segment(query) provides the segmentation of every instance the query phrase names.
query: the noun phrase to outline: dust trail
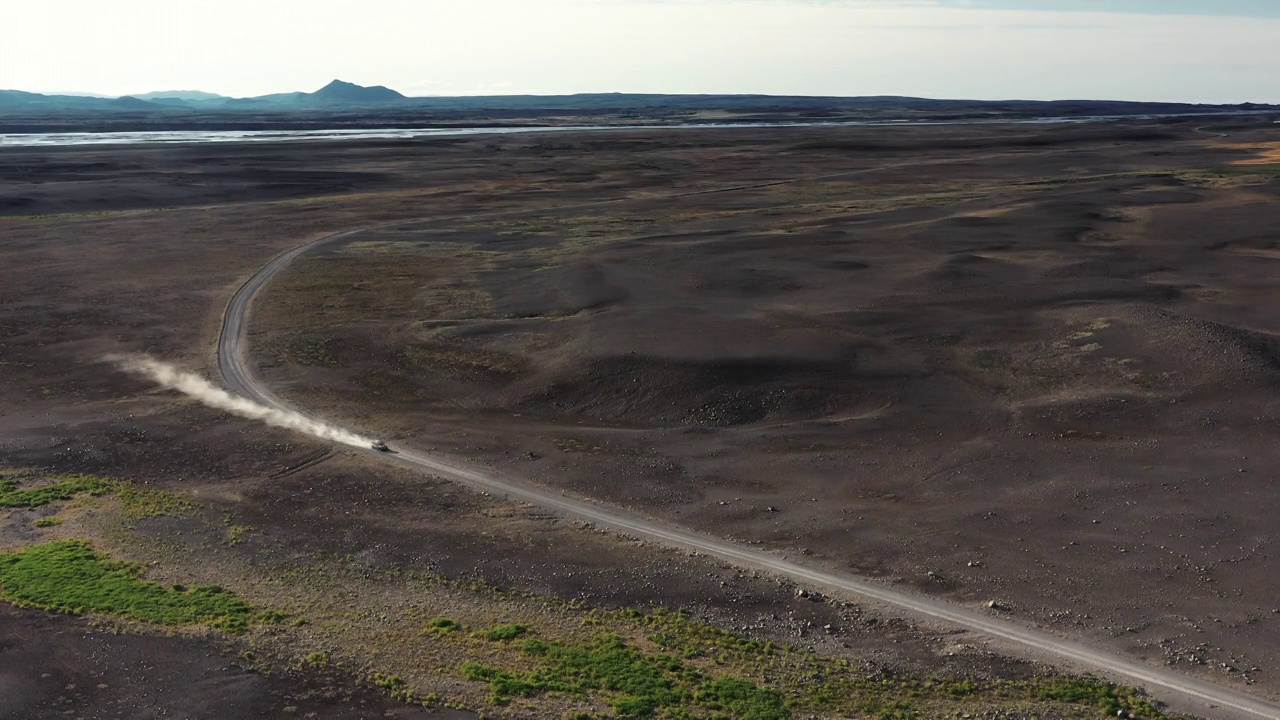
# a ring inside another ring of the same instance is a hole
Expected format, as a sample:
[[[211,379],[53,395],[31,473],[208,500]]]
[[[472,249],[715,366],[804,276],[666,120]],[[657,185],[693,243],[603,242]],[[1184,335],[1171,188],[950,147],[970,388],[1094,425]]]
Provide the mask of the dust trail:
[[[256,402],[233,395],[197,375],[145,355],[110,355],[103,359],[117,365],[127,372],[147,377],[165,387],[185,394],[208,406],[226,411],[247,418],[261,421],[273,426],[299,431],[324,439],[358,447],[369,448],[374,440],[331,425],[310,419],[298,413],[266,407]]]

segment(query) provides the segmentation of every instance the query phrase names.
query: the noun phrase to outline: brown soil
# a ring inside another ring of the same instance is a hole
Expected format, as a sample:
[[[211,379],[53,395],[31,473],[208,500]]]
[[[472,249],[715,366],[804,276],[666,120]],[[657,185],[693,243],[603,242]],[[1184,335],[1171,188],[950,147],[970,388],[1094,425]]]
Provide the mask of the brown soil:
[[[1017,675],[1025,667],[978,651],[946,654],[968,642],[904,624],[850,623],[834,605],[795,602],[787,588],[707,562],[605,536],[443,484],[366,467],[307,440],[195,407],[99,363],[107,351],[143,351],[196,368],[207,366],[223,304],[237,285],[274,254],[316,236],[385,220],[549,207],[929,161],[945,163],[802,184],[495,219],[431,223],[354,238],[348,245],[301,260],[259,306],[254,342],[270,381],[291,399],[360,427],[512,470],[551,485],[965,601],[1002,598],[1017,614],[1145,656],[1203,660],[1187,670],[1241,678],[1274,692],[1275,610],[1268,518],[1276,385],[1267,230],[1276,211],[1274,184],[1203,172],[1249,154],[1172,125],[1153,132],[964,128],[621,133],[406,144],[375,143],[15,150],[0,158],[0,197],[24,199],[0,210],[0,242],[6,261],[0,293],[0,465],[109,473],[175,489],[260,530],[278,559],[323,552],[615,605],[685,606],[714,621],[906,668]],[[13,646],[39,668],[36,636],[18,634]],[[845,627],[834,637],[809,633],[809,623]],[[59,657],[92,656],[88,640]],[[220,685],[197,700],[216,708]]]

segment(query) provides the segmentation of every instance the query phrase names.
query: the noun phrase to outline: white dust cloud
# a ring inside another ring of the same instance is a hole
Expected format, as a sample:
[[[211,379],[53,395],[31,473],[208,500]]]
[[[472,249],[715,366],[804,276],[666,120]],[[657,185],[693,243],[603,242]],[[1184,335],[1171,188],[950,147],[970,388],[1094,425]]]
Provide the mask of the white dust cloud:
[[[246,418],[261,421],[273,426],[306,433],[322,439],[368,449],[374,441],[344,429],[308,418],[299,413],[267,407],[251,400],[233,395],[197,375],[145,355],[113,355],[106,358],[128,372],[147,377],[166,388],[178,391],[208,406]]]

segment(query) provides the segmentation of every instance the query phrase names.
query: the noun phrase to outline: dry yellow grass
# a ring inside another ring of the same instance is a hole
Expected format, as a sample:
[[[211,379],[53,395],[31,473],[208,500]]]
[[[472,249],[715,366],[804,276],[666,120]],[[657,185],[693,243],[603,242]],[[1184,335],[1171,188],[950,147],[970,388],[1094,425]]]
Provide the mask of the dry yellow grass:
[[[1280,164],[1280,143],[1274,142],[1260,142],[1258,143],[1240,143],[1230,144],[1230,148],[1253,150],[1257,151],[1254,157],[1233,161],[1229,164],[1240,166]]]

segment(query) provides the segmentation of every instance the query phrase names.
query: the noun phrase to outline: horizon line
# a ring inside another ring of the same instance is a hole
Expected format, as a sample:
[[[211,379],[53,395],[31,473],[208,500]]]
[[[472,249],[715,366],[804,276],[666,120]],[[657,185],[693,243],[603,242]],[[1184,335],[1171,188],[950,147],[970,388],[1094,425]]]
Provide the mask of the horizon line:
[[[163,93],[202,93],[217,96],[211,99],[248,100],[290,94],[311,95],[338,81],[363,89],[385,88],[400,94],[405,100],[524,97],[543,97],[547,98],[608,95],[631,96],[696,97],[740,97],[838,99],[847,100],[876,98],[949,102],[972,102],[995,103],[1005,102],[1052,103],[1086,102],[1103,103],[1164,104],[1213,106],[1257,105],[1276,106],[1280,103],[1250,100],[1231,102],[1215,102],[1195,100],[1137,100],[1129,98],[1089,97],[1058,97],[1050,99],[1018,97],[936,97],[921,95],[877,94],[859,95],[798,94],[765,92],[666,92],[618,90],[610,91],[544,92],[519,92],[455,94],[408,95],[384,85],[362,85],[335,80],[314,91],[288,90],[257,95],[241,96],[229,95],[192,88],[184,89],[150,90],[123,94],[107,94],[90,91],[25,90],[13,87],[0,88],[0,92],[16,92],[52,97],[73,97],[108,100],[131,98],[150,102],[139,96]]]

